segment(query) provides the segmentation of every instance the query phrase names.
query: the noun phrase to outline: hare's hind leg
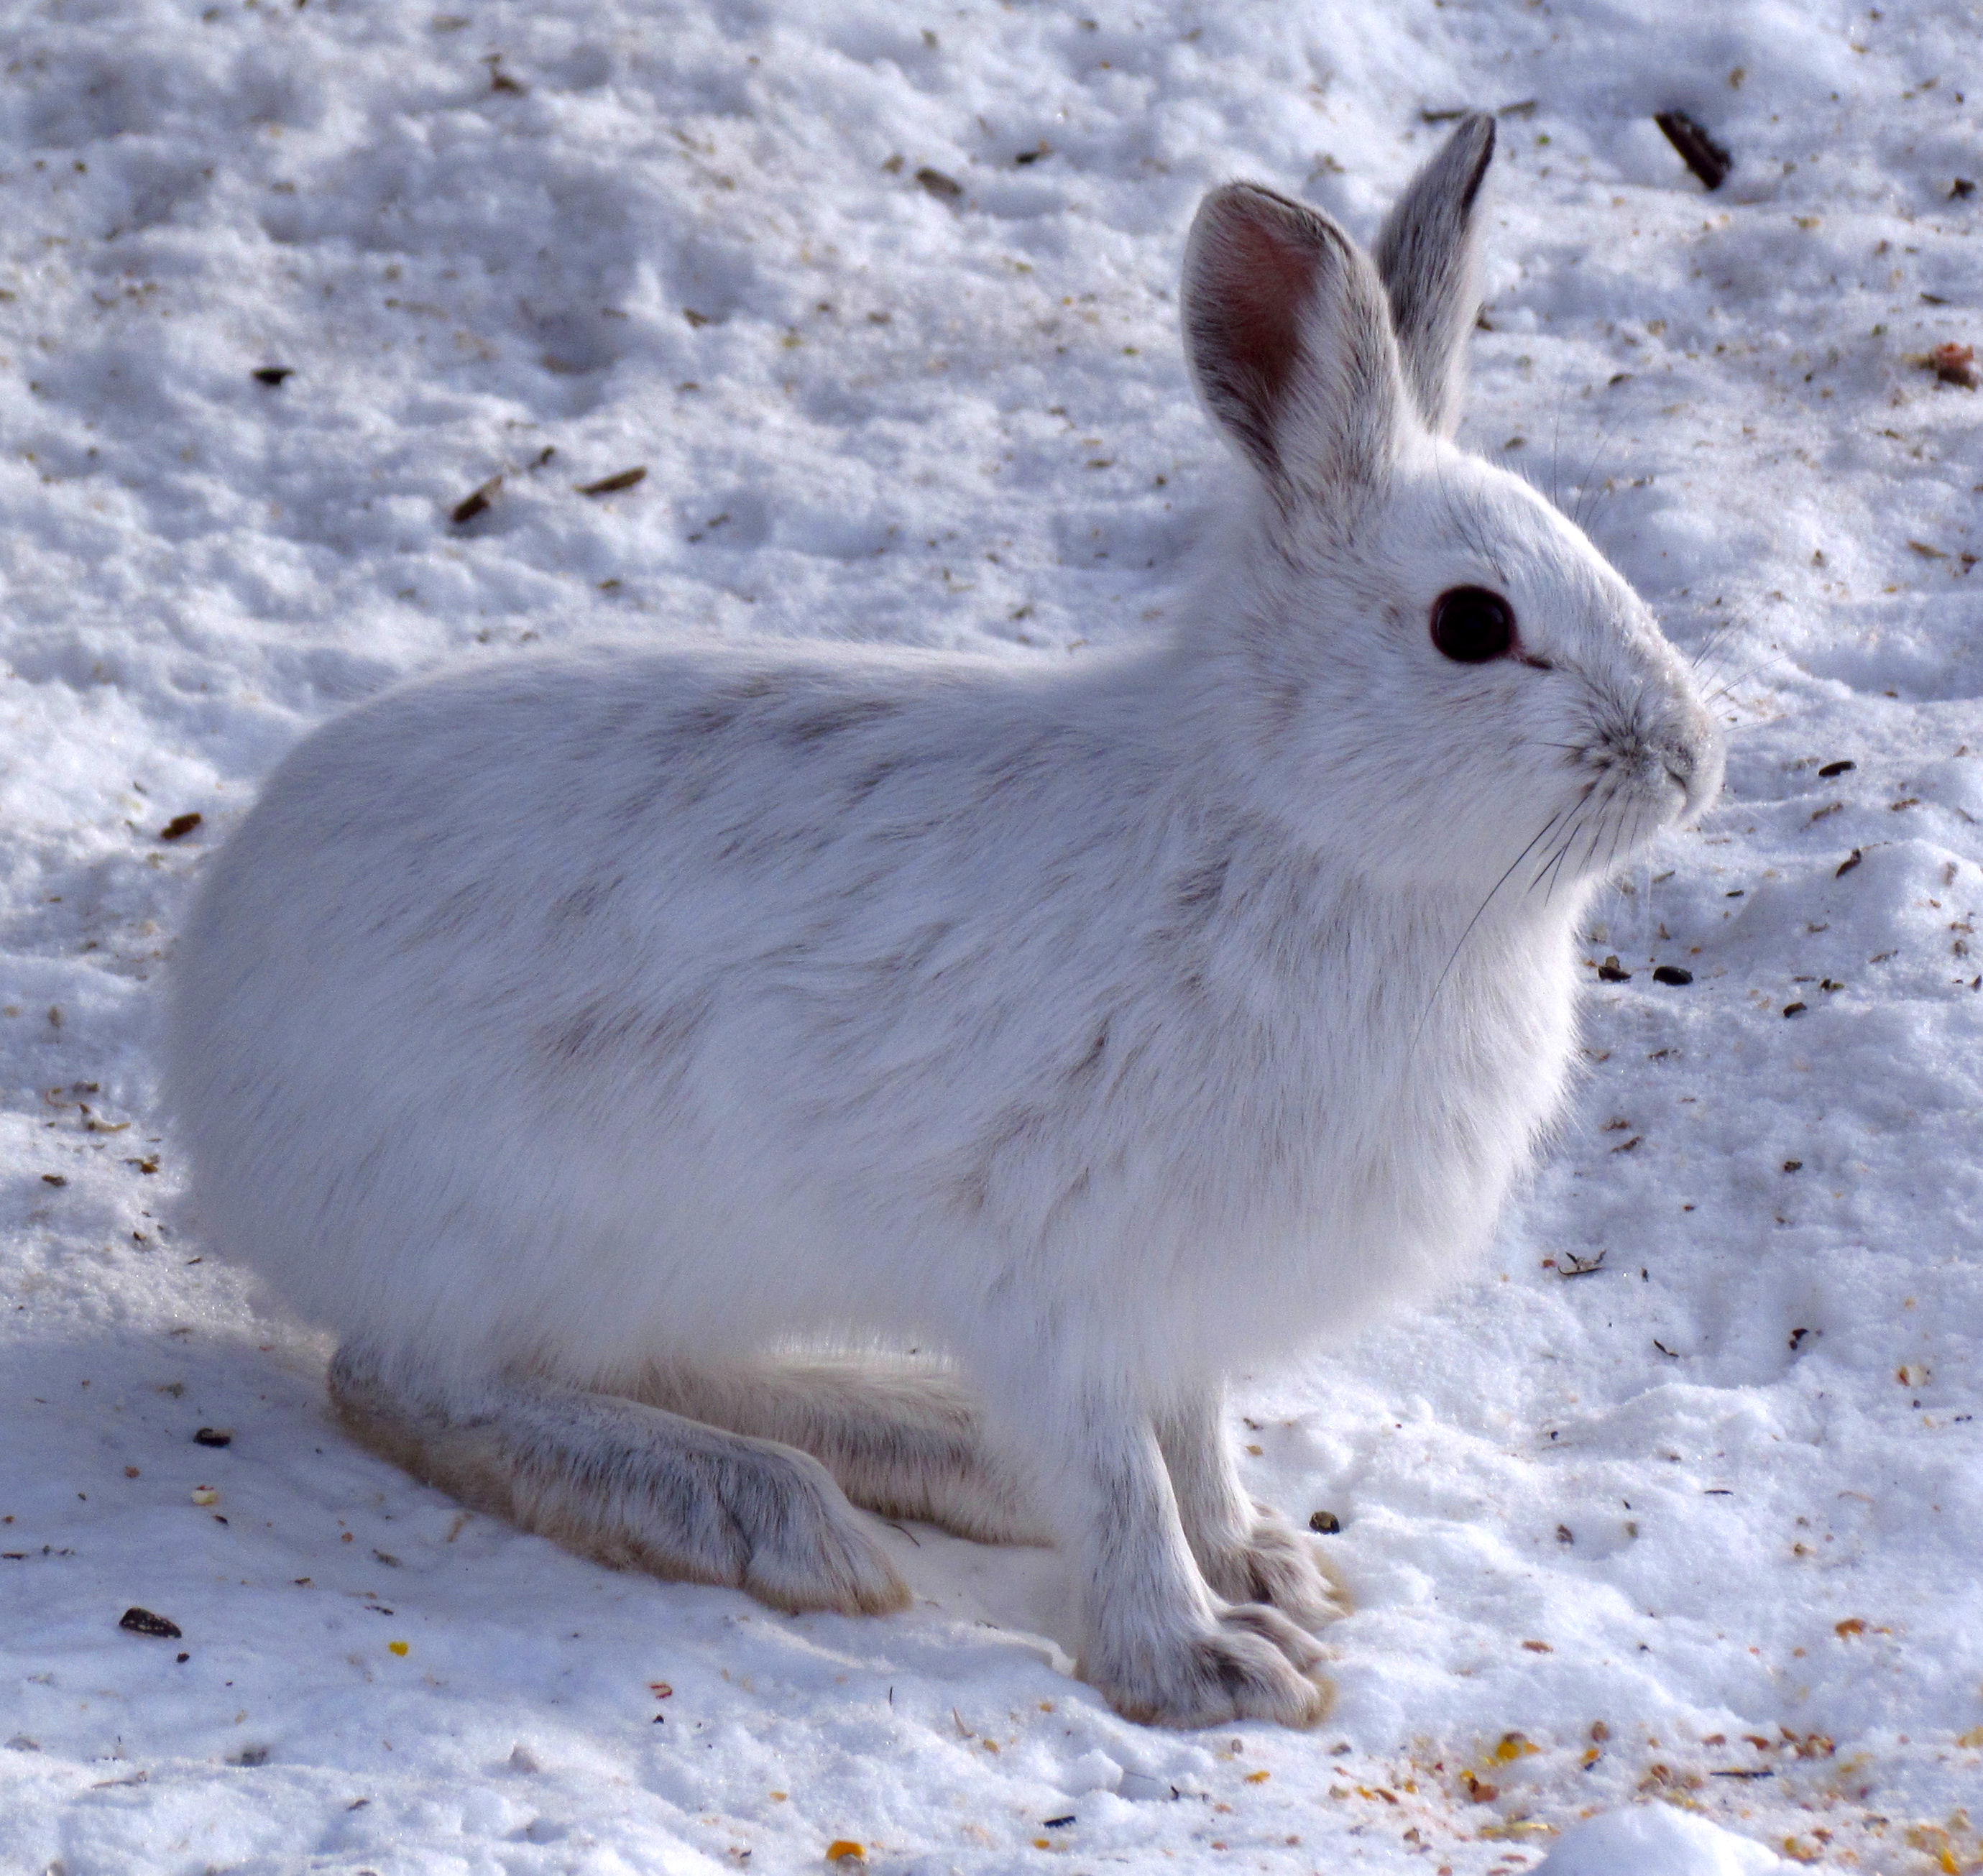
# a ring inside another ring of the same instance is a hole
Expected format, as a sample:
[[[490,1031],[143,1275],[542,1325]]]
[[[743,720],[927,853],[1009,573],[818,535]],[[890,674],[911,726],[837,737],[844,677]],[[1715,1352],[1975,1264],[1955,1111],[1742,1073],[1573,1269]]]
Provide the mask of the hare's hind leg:
[[[875,1614],[905,1607],[910,1594],[881,1547],[818,1460],[786,1445],[738,1436],[630,1399],[520,1377],[490,1377],[472,1391],[428,1394],[395,1385],[365,1350],[345,1344],[330,1366],[330,1394],[344,1425],[362,1443],[460,1500],[611,1566],[642,1569],[661,1577],[739,1587],[779,1609]]]
[[[627,1385],[630,1395],[653,1406],[744,1434],[801,1448],[822,1461],[851,1500],[887,1517],[924,1520],[980,1542],[1048,1544],[1053,1537],[1021,1472],[987,1444],[976,1396],[949,1374],[905,1363],[768,1359],[734,1366],[699,1368],[677,1363],[658,1365]]]
[[[1241,1483],[1222,1425],[1223,1389],[1212,1386],[1175,1403],[1158,1420],[1158,1433],[1188,1543],[1213,1592],[1232,1602],[1270,1604],[1312,1632],[1349,1612],[1351,1603],[1346,1586],[1312,1537],[1292,1527],[1279,1513],[1248,1496]]]

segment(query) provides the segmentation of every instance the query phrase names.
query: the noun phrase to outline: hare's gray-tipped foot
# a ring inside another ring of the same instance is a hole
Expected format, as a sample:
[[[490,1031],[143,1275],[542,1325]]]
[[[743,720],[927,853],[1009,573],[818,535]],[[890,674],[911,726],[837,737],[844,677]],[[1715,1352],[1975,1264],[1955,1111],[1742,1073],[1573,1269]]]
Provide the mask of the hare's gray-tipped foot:
[[[959,1380],[941,1370],[877,1360],[788,1359],[697,1369],[677,1361],[657,1364],[627,1384],[627,1393],[647,1403],[745,1435],[798,1447],[822,1461],[850,1500],[886,1518],[928,1520],[965,1538],[988,1543],[1052,1543],[1052,1533],[1011,1461],[988,1446],[977,1396]]]
[[[358,1440],[425,1481],[595,1560],[670,1579],[737,1587],[781,1610],[876,1614],[906,1607],[910,1593],[878,1541],[817,1459],[776,1442],[742,1437],[619,1397],[523,1381],[489,1382],[470,1405],[398,1397],[362,1359],[341,1350],[331,1369],[331,1392],[342,1420]]]
[[[1351,1613],[1353,1603],[1339,1572],[1323,1557],[1317,1541],[1268,1507],[1256,1505],[1255,1520],[1244,1542],[1204,1560],[1206,1580],[1216,1594],[1233,1603],[1270,1605],[1305,1630],[1314,1632]]]
[[[1232,1607],[1220,1611],[1206,1630],[1163,1651],[1139,1647],[1134,1661],[1109,1660],[1099,1654],[1083,1660],[1078,1670],[1125,1717],[1139,1722],[1191,1729],[1256,1719],[1304,1729],[1319,1724],[1333,1706],[1334,1687],[1320,1673],[1323,1652],[1307,1635],[1276,1610],[1256,1604]]]

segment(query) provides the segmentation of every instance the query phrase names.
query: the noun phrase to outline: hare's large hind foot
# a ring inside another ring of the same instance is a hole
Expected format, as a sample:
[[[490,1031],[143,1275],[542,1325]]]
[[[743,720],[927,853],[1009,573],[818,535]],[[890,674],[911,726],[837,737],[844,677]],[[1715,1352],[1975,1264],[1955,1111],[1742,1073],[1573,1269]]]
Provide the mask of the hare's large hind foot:
[[[490,1379],[468,1406],[412,1397],[392,1389],[363,1354],[344,1347],[331,1363],[330,1393],[343,1423],[362,1444],[462,1501],[614,1567],[641,1569],[663,1578],[737,1587],[781,1610],[880,1614],[907,1607],[910,1593],[878,1541],[817,1459],[772,1440],[745,1437],[617,1396],[512,1379]]]
[[[987,1443],[976,1396],[948,1373],[904,1363],[816,1359],[759,1362],[719,1369],[660,1363],[627,1386],[628,1394],[654,1406],[747,1435],[801,1448],[822,1461],[852,1501],[887,1517],[922,1520],[981,1542],[1048,1544],[1054,1540],[1020,1471]]]

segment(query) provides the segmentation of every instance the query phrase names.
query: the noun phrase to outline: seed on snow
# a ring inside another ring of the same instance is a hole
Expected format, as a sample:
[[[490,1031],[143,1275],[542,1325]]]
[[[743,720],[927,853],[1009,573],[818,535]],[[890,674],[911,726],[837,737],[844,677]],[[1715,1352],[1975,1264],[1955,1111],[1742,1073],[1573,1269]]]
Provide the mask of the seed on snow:
[[[119,1627],[129,1632],[162,1638],[180,1638],[182,1632],[177,1624],[169,1619],[141,1607],[133,1606],[128,1608],[119,1619]]]

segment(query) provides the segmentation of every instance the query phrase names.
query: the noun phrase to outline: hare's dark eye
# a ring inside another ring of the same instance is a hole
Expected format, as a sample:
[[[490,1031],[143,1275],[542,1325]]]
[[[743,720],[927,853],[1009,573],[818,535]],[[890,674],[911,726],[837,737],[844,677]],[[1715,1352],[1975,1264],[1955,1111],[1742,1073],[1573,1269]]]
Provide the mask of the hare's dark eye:
[[[1434,602],[1430,615],[1430,632],[1434,645],[1446,657],[1467,664],[1483,662],[1508,654],[1515,643],[1515,618],[1511,607],[1503,597],[1484,588],[1464,587],[1448,590]]]

